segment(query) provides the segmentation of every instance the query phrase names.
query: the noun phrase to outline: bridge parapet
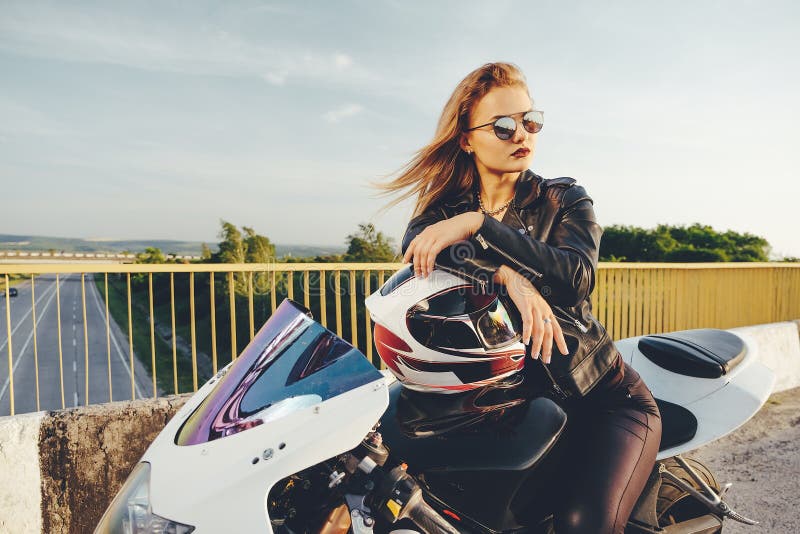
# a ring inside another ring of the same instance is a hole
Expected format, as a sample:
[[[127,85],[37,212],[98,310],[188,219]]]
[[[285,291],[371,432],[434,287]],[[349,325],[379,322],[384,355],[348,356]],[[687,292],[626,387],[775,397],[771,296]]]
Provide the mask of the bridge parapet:
[[[191,394],[170,397],[103,404],[52,412],[40,412],[0,418],[0,532],[91,533],[108,505],[135,464],[155,437]]]

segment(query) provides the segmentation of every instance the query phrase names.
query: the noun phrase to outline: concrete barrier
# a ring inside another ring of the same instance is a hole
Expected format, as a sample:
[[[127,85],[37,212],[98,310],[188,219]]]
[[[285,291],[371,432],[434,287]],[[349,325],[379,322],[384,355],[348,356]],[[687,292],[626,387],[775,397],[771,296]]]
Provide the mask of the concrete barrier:
[[[43,412],[0,418],[0,532],[19,533],[45,532],[52,533],[91,533],[108,505],[135,464],[155,437],[190,395],[112,403],[52,412]]]
[[[98,405],[55,412],[43,412],[0,418],[0,532],[91,533],[108,505],[135,464],[164,425],[189,398],[188,395]],[[758,342],[759,359],[775,371],[777,378],[775,392],[800,386],[800,321],[737,328],[730,331],[746,333]]]
[[[776,383],[772,392],[782,391],[800,386],[800,339],[797,334],[800,327],[800,320],[729,329],[734,333],[740,332],[750,336],[757,341],[759,360],[776,373]]]
[[[23,533],[42,531],[41,508],[41,481],[39,455],[39,429],[45,416],[43,412],[0,418],[0,532]]]

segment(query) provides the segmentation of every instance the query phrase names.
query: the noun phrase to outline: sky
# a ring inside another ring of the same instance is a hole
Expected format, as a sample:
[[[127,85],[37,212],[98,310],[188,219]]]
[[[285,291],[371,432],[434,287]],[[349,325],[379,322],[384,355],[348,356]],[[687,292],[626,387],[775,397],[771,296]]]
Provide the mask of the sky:
[[[360,223],[371,222],[399,244],[413,208],[411,199],[381,214],[389,199],[377,196],[369,181],[386,180],[431,139],[441,108],[458,82],[470,71],[489,61],[511,61],[525,71],[536,107],[545,111],[545,126],[538,138],[532,169],[543,177],[572,176],[588,190],[601,225],[701,224],[764,236],[773,246],[773,257],[800,256],[796,221],[800,191],[797,167],[800,115],[800,3],[788,1],[520,1],[154,2],[45,2],[0,0],[0,182],[6,202],[0,213],[0,233],[90,238],[195,240],[216,243],[221,219],[250,227],[280,244],[341,245]]]

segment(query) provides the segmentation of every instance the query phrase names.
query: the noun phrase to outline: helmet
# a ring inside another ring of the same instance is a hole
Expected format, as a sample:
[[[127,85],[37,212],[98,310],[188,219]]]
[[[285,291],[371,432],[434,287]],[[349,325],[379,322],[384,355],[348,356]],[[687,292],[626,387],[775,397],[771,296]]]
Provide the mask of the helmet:
[[[454,393],[481,387],[514,374],[524,366],[525,347],[521,341],[521,325],[516,308],[506,295],[480,288],[460,277],[436,268],[425,278],[414,277],[413,266],[407,266],[396,272],[382,287],[367,298],[365,303],[374,323],[374,338],[379,355],[385,364],[404,386],[419,391]]]

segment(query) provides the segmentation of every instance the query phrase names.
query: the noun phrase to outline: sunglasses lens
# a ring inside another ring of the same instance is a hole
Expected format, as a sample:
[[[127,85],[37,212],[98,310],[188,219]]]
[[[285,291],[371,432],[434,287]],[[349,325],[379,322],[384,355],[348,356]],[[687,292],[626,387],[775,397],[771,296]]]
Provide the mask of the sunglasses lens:
[[[540,111],[531,111],[526,113],[523,117],[523,125],[526,130],[531,133],[536,133],[540,131],[543,125],[543,113]]]
[[[495,121],[493,125],[496,136],[502,140],[508,140],[515,134],[517,123],[512,117],[501,117]]]

